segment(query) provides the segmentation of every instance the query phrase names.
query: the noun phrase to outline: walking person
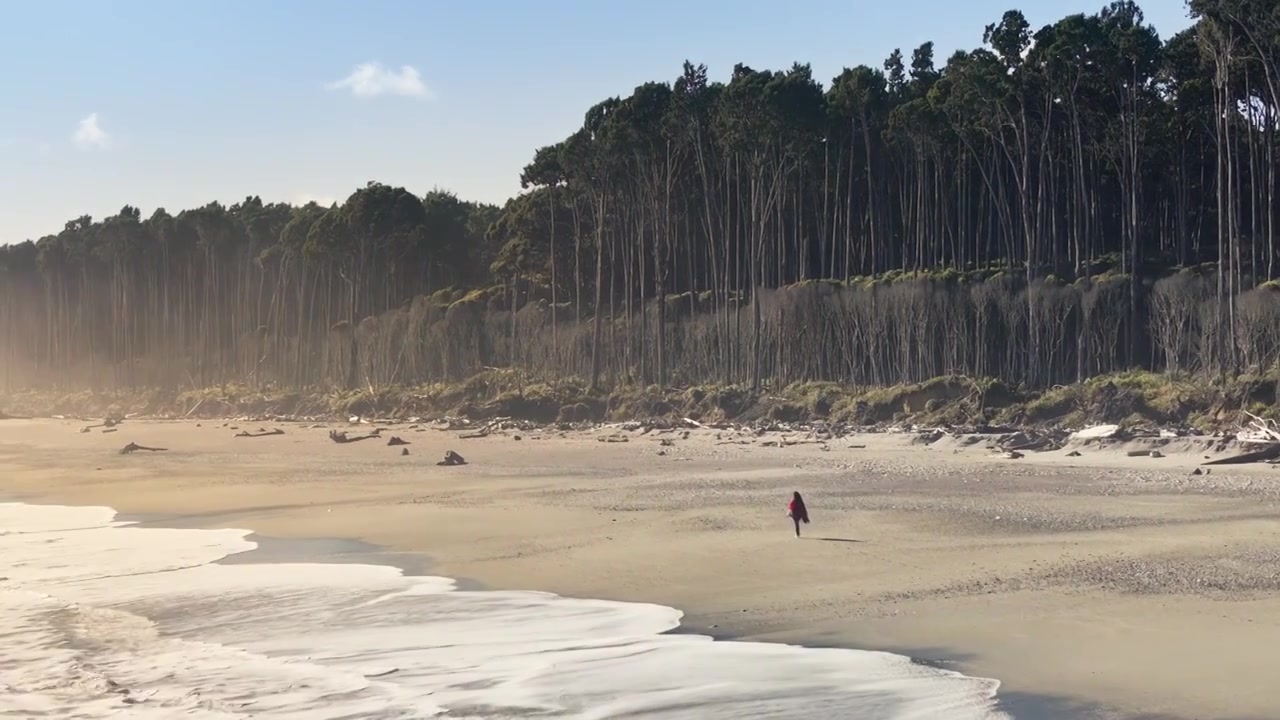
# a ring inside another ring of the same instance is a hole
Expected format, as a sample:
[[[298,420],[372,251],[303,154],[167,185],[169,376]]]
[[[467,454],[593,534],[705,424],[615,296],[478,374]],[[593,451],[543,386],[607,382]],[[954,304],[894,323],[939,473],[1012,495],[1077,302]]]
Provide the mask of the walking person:
[[[805,503],[801,495],[798,491],[794,491],[793,496],[788,505],[788,515],[792,518],[794,525],[796,537],[800,537],[800,523],[808,524],[810,520]]]

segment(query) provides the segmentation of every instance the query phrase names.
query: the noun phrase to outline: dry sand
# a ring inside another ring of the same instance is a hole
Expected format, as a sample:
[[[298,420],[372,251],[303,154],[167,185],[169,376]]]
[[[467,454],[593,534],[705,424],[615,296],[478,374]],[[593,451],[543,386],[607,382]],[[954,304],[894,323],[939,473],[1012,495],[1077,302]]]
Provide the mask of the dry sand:
[[[984,446],[952,442],[919,445],[902,435],[871,435],[819,444],[771,447],[711,430],[630,436],[629,443],[598,442],[617,429],[577,433],[546,431],[459,441],[455,433],[399,426],[386,432],[411,440],[409,457],[379,439],[339,446],[326,439],[327,428],[253,422],[126,422],[114,433],[79,433],[80,422],[11,420],[0,423],[0,461],[7,500],[102,505],[184,526],[248,528],[271,538],[353,538],[386,547],[390,559],[412,567],[429,555],[431,572],[500,588],[545,590],[575,596],[656,602],[683,609],[690,628],[719,636],[898,651],[970,674],[1001,679],[1001,695],[1017,717],[1274,718],[1280,715],[1275,646],[1280,639],[1280,472],[1266,465],[1215,469],[1211,475],[1189,475],[1204,453],[1190,446],[1161,458],[1127,458],[1121,450],[1083,449],[1080,458],[1058,451],[997,460]],[[801,540],[794,539],[784,507],[793,488],[805,493],[813,519]],[[458,468],[434,465],[447,448],[459,451],[472,463]],[[285,436],[233,438],[234,429],[285,428]],[[163,453],[116,454],[129,441],[171,449]]]

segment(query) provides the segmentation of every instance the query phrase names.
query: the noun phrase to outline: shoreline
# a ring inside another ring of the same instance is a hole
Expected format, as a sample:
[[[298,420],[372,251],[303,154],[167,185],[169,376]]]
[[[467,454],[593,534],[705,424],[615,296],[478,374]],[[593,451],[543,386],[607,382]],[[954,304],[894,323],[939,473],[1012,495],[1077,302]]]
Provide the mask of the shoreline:
[[[274,538],[257,534],[250,528],[209,528],[185,522],[181,516],[129,516],[107,507],[114,515],[113,523],[124,523],[123,527],[142,529],[172,529],[200,531],[222,529],[245,533],[242,538],[256,547],[245,550],[233,550],[210,565],[348,565],[368,567],[379,566],[393,568],[406,579],[445,580],[452,586],[451,592],[471,593],[505,592],[480,586],[477,582],[431,574],[424,571],[431,560],[420,553],[396,553],[364,541],[334,538]],[[907,656],[889,651],[833,645],[812,645],[767,641],[763,643],[805,650],[845,650],[872,656],[894,655],[915,665],[939,672],[939,677],[956,676],[978,683],[993,683],[991,711],[1009,714],[998,694],[999,680],[969,676],[940,662]],[[701,632],[683,622],[683,611],[678,608],[664,608],[679,613],[682,619],[677,626],[655,635],[705,637],[717,644],[762,644],[724,633]],[[20,507],[60,509],[77,507],[61,504],[37,504],[15,500]],[[1052,716],[1041,714],[1018,714],[1012,720],[1039,720]],[[556,600],[595,602],[595,598],[579,598],[553,594]],[[507,592],[545,594],[540,591],[527,589]],[[415,557],[417,562],[405,564],[406,557]],[[79,506],[100,508],[105,506]]]
[[[402,552],[356,539],[317,537],[284,538],[261,535],[251,529],[181,523],[182,517],[134,516],[118,514],[116,520],[142,528],[192,529],[236,529],[249,531],[244,540],[255,543],[254,549],[229,555],[213,563],[222,565],[311,563],[336,565],[353,564],[381,565],[397,569],[406,577],[432,577],[450,580],[458,591],[477,592],[503,591],[469,578],[446,577],[432,571],[438,564],[428,555],[417,551]],[[958,663],[958,659],[916,657],[892,649],[870,648],[818,642],[770,640],[760,641],[747,640],[745,633],[716,625],[699,626],[686,621],[687,613],[681,608],[672,608],[682,613],[681,625],[661,634],[703,636],[718,642],[765,642],[791,645],[811,649],[828,649],[885,652],[909,658],[913,663],[939,670],[961,672],[951,666]],[[579,598],[561,595],[569,599],[602,599],[598,598]],[[526,588],[522,590],[542,592],[535,588]]]
[[[661,605],[576,599],[538,591],[470,592],[439,576],[411,578],[386,565],[278,564],[215,564],[223,557],[253,550],[244,529],[221,530],[142,528],[119,523],[109,506],[0,504],[5,526],[0,545],[12,566],[0,592],[7,627],[4,681],[12,707],[43,715],[222,718],[227,717],[420,717],[454,713],[469,717],[597,716],[737,718],[790,716],[806,702],[835,716],[914,720],[943,716],[964,720],[992,720],[997,682],[920,668],[904,657],[872,652],[814,650],[768,643],[724,643],[665,634],[679,624],[679,611]]]
[[[249,528],[202,523],[182,522],[188,518],[181,515],[165,515],[161,514],[133,515],[118,513],[116,519],[121,522],[128,522],[139,528],[184,529],[233,529],[246,531],[245,540],[256,544],[255,548],[225,556],[213,563],[224,565],[259,564],[286,564],[375,565],[395,568],[406,578],[446,577],[432,571],[438,564],[428,554],[416,551],[399,551],[355,538],[329,537],[279,537],[261,534]],[[480,592],[494,590],[473,579],[448,577],[458,590]],[[45,504],[23,501],[17,501],[27,504]]]
[[[256,548],[228,555],[212,563],[223,565],[270,565],[274,564],[377,565],[395,568],[406,578],[439,578],[452,582],[456,591],[464,592],[541,591],[533,588],[500,590],[471,579],[448,577],[430,572],[436,563],[422,552],[399,552],[360,540],[343,538],[281,538],[260,535],[250,528],[234,528],[184,522],[181,515],[130,516],[117,512],[116,520],[140,528],[193,529],[232,529],[248,531],[244,539],[255,544]],[[674,607],[681,615],[680,625],[659,635],[683,635],[705,637],[717,643],[765,643],[817,650],[846,650],[894,655],[908,659],[912,664],[977,680],[1000,680],[969,675],[960,667],[963,663],[963,655],[923,657],[904,649],[864,647],[799,638],[754,640],[745,632],[713,625],[702,626],[688,621],[688,613],[680,607]],[[1053,720],[1069,714],[1074,717],[1124,717],[1100,705],[1086,705],[1048,694],[1026,693],[1003,694],[997,686],[994,710],[1008,714],[1010,720]],[[574,600],[601,598],[579,598],[556,593],[558,597]],[[1162,720],[1154,716],[1144,716],[1141,720]],[[609,600],[617,602],[634,602],[627,600]]]
[[[432,572],[438,564],[426,554],[414,551],[402,552],[356,539],[320,537],[283,538],[261,535],[248,528],[234,528],[183,523],[175,524],[181,517],[164,518],[127,516],[119,513],[116,520],[131,523],[140,528],[193,529],[236,529],[249,531],[244,540],[257,544],[253,549],[229,555],[213,563],[222,565],[311,563],[336,565],[353,564],[381,565],[397,569],[406,577],[432,577],[450,580],[458,590],[472,592],[494,592],[502,589],[489,587],[474,579],[449,577]],[[959,671],[947,666],[958,663],[956,659],[915,657],[897,651],[817,642],[792,642],[777,640],[761,641],[786,644],[812,649],[832,649],[890,653],[908,657],[913,663],[939,670]],[[703,636],[718,642],[757,642],[745,639],[745,633],[716,625],[698,626],[685,621],[687,612],[680,608],[672,608],[682,613],[681,625],[662,634]],[[527,591],[543,592],[535,588],[523,588]],[[572,599],[603,599],[599,598],[579,598],[563,596]]]
[[[355,447],[328,444],[323,430],[292,427],[282,439],[235,441],[224,428],[130,421],[133,435],[79,435],[73,423],[37,423],[19,471],[20,501],[95,504],[94,498],[122,498],[127,510],[183,515],[183,526],[246,526],[271,537],[352,538],[429,558],[433,576],[479,578],[487,590],[536,589],[563,595],[660,604],[682,610],[680,631],[725,640],[776,642],[807,647],[875,648],[912,658],[942,661],[943,669],[999,679],[1001,707],[1040,707],[1040,717],[1263,717],[1273,698],[1248,674],[1264,649],[1255,640],[1280,619],[1280,594],[1243,576],[1206,577],[1242,599],[1215,600],[1184,589],[1092,590],[1092,576],[1030,572],[1043,560],[1069,568],[1096,555],[1100,564],[1183,552],[1192,572],[1203,573],[1200,542],[1273,542],[1279,525],[1269,519],[1279,497],[1265,467],[1225,468],[1206,478],[1185,475],[1200,457],[1128,458],[1092,451],[1068,466],[1053,452],[1014,462],[993,461],[979,448],[901,446],[902,437],[859,437],[870,449],[717,447],[706,432],[664,448],[652,437],[618,445],[595,443],[597,432],[515,441],[505,435],[458,443],[451,433],[410,434],[414,455],[404,460],[369,442]],[[814,534],[871,539],[871,543],[797,543],[761,499],[793,484],[816,494]],[[118,461],[110,448],[159,434],[180,455],[137,455]],[[1201,657],[1175,667],[1159,660],[1179,645],[1214,637]],[[1177,676],[1209,662],[1224,686],[1197,691]],[[459,448],[473,463],[461,469],[435,468],[436,447]],[[1093,619],[1098,611],[1115,616],[1111,623],[1140,623],[1118,635]],[[1178,634],[1126,640],[1145,623]],[[1078,660],[1062,657],[1054,642],[1076,643]],[[1129,582],[1109,564],[1098,577],[1105,582]],[[1073,667],[1102,651],[1095,672]],[[1006,636],[1009,629],[1036,640],[1031,646]],[[986,587],[990,574],[1012,578]],[[1220,654],[1234,642],[1237,658]],[[0,456],[17,452],[7,441]],[[1167,689],[1154,696],[1143,685]]]

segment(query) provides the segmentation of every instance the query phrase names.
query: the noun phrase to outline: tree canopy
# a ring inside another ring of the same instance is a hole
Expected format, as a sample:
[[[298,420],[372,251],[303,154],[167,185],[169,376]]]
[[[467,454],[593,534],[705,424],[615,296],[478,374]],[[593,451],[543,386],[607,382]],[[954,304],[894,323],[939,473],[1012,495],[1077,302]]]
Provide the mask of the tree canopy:
[[[736,65],[725,82],[713,81],[706,67],[686,62],[672,81],[652,81],[586,109],[582,124],[561,141],[534,151],[520,178],[524,191],[501,209],[370,182],[335,207],[269,205],[256,198],[144,218],[134,206],[98,223],[84,216],[38,241],[0,248],[0,323],[9,373],[24,367],[24,383],[80,371],[97,382],[200,383],[247,375],[288,384],[421,382],[501,363],[618,382],[781,382],[812,379],[881,384],[959,371],[1040,386],[1131,367],[1223,373],[1273,369],[1280,358],[1280,313],[1270,289],[1278,275],[1277,132],[1280,128],[1280,4],[1264,0],[1191,0],[1192,28],[1163,40],[1131,0],[1118,0],[1091,14],[1073,14],[1038,29],[1013,9],[975,33],[982,44],[937,63],[932,42],[891,54],[882,65],[848,67],[824,86],[804,63],[774,71]]]

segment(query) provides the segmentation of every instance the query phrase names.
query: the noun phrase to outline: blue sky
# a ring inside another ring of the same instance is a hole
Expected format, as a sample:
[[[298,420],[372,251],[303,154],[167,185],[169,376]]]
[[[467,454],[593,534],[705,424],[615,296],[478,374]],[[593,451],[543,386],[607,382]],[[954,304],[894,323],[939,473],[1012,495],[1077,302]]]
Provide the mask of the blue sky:
[[[707,64],[716,79],[726,79],[736,61],[767,69],[808,61],[825,83],[847,65],[879,64],[896,46],[908,51],[927,39],[936,42],[939,65],[954,49],[979,46],[983,27],[1012,6],[1022,10],[1035,28],[1073,12],[1098,10],[1102,0],[716,0],[454,0],[187,0],[173,3],[156,0],[28,0],[4,3],[0,24],[0,154],[0,242],[18,241],[57,231],[65,221],[85,213],[101,218],[130,203],[149,215],[157,206],[176,212],[215,200],[232,202],[255,193],[267,201],[341,200],[369,179],[404,186],[420,194],[439,186],[467,198],[498,203],[518,191],[518,173],[537,147],[560,140],[578,126],[589,105],[650,80],[673,80],[685,59]],[[1183,0],[1145,0],[1147,19],[1166,37],[1188,25]]]

